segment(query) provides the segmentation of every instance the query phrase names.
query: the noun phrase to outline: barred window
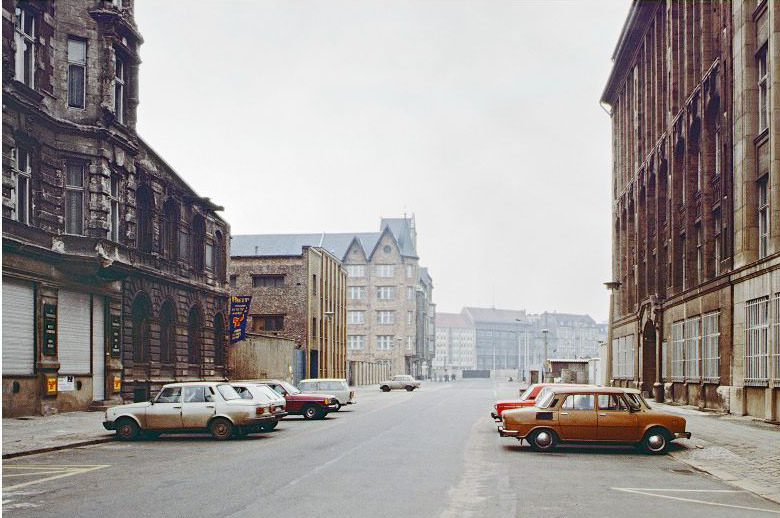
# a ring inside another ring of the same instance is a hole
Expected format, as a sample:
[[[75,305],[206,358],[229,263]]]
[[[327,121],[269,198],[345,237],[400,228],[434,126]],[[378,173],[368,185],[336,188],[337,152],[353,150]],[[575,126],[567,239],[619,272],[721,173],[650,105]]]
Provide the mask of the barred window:
[[[700,377],[700,317],[697,316],[692,318],[686,319],[684,329],[685,338],[684,361],[684,375],[686,380],[691,381],[699,381]]]
[[[672,324],[672,344],[671,375],[672,381],[684,381],[684,335],[683,331],[684,321],[679,321]]]
[[[774,316],[772,325],[773,329],[772,338],[772,347],[773,378],[776,382],[780,381],[780,293],[776,293],[773,298],[773,314]]]
[[[745,307],[745,331],[746,335],[745,344],[745,356],[744,360],[745,370],[745,384],[760,385],[766,384],[768,378],[767,373],[769,317],[769,297],[763,297],[747,301]]]
[[[613,339],[613,377],[621,379],[633,379],[634,373],[633,364],[634,357],[633,334],[615,339]]]
[[[702,318],[702,374],[705,381],[719,382],[720,377],[719,372],[719,311],[705,314]]]

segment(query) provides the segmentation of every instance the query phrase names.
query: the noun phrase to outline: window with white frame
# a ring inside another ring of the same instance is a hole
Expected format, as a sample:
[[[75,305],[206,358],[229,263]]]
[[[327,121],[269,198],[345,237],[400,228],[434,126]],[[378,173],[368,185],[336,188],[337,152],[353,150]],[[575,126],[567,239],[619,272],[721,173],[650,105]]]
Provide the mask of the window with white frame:
[[[757,185],[758,235],[758,250],[759,258],[763,258],[767,256],[768,252],[769,234],[769,223],[768,184],[768,175],[764,175],[764,177],[758,181]]]
[[[411,351],[412,350],[414,349],[414,337],[410,336],[408,336],[407,339],[407,350]]]
[[[36,22],[34,14],[30,11],[21,7],[16,7],[15,13],[16,15],[14,35],[16,51],[15,60],[15,79],[31,88],[35,88],[35,77],[36,65],[35,54]]]
[[[714,242],[714,272],[716,276],[720,275],[723,249],[722,246],[722,231],[721,210],[718,209],[713,212]]]
[[[390,264],[376,264],[376,273],[377,277],[384,278],[394,277],[394,265]]]
[[[364,324],[364,311],[359,311],[351,310],[347,312],[347,324]]]
[[[719,312],[715,311],[704,315],[702,318],[702,377],[704,381],[715,382],[719,382],[720,377],[719,374]]]
[[[365,277],[365,265],[359,264],[349,264],[345,266],[348,277],[353,278],[360,278]]]
[[[65,197],[65,230],[67,234],[83,235],[84,228],[84,176],[85,164],[78,162],[68,162],[66,168]]]
[[[684,347],[685,343],[684,336],[684,321],[673,322],[672,329],[672,347],[671,370],[671,381],[684,381]]]
[[[769,297],[762,297],[745,302],[745,350],[744,354],[745,376],[745,384],[762,385],[766,384],[768,376],[767,370],[768,348],[769,318]]]
[[[684,331],[685,346],[684,351],[684,365],[683,372],[686,380],[691,381],[699,381],[700,377],[700,317],[696,316],[685,320]]]
[[[360,300],[364,298],[365,290],[366,288],[363,286],[348,286],[348,299],[353,300]]]
[[[762,49],[756,55],[757,62],[758,86],[758,112],[759,132],[763,131],[769,127],[769,104],[768,59],[768,52],[767,54],[768,45],[764,45]]]
[[[119,177],[116,175],[111,175],[110,182],[110,215],[109,222],[110,226],[109,233],[109,239],[115,242],[119,242]]]
[[[772,344],[772,364],[773,368],[772,372],[772,376],[776,383],[780,381],[780,293],[776,293],[773,298]]]
[[[115,49],[115,60],[114,95],[114,111],[117,122],[121,123],[125,123],[126,93],[126,89],[127,75],[126,64]]]
[[[365,335],[347,335],[347,346],[349,350],[359,350],[364,348],[365,344]]]
[[[396,312],[392,311],[381,310],[383,311],[376,311],[376,322],[379,324],[393,324],[395,320],[394,316]]]
[[[32,169],[30,153],[25,149],[20,147],[15,149],[14,193],[14,198],[15,204],[13,214],[13,219],[21,223],[29,225],[30,221],[31,191],[31,181]]]
[[[376,335],[376,350],[390,350],[393,348],[394,336],[392,335]]]
[[[408,278],[412,278],[413,276],[413,266],[411,265],[406,265],[406,277]]]
[[[87,43],[85,40],[69,37],[67,44],[68,78],[68,106],[78,108],[85,108],[85,103],[86,56],[86,47]]]
[[[412,311],[408,311],[407,314],[407,325],[413,325],[414,321],[414,315]]]
[[[377,299],[382,300],[390,300],[394,299],[395,295],[395,286],[378,286],[376,289],[376,293]]]
[[[701,284],[704,280],[703,269],[704,266],[703,263],[704,259],[703,256],[703,252],[702,231],[701,224],[696,224],[696,253],[697,283]]]

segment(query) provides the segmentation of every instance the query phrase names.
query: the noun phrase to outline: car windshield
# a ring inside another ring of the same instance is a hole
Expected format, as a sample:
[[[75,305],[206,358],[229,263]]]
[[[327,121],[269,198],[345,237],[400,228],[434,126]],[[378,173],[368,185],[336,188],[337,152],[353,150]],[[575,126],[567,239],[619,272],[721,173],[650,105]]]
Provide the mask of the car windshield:
[[[284,381],[282,381],[279,383],[288,393],[293,394],[297,394],[301,392],[299,389],[292,385]]]
[[[533,389],[533,386],[529,386],[520,396],[520,400],[523,401],[527,400],[529,397]]]
[[[535,406],[539,408],[546,408],[550,405],[553,400],[555,394],[551,391],[544,391],[535,401]]]
[[[227,401],[231,400],[242,399],[235,389],[230,385],[222,384],[217,386],[218,391],[219,391],[223,398]]]
[[[625,396],[628,402],[629,406],[630,406],[635,410],[640,410],[643,402],[647,408],[650,408],[642,397],[637,394],[633,393],[626,393]]]

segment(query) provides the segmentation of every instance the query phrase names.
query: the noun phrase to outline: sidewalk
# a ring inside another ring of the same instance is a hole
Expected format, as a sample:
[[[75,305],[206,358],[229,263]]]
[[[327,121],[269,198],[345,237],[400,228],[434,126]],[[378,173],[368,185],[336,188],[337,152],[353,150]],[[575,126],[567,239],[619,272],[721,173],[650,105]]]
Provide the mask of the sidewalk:
[[[114,433],[106,431],[102,425],[104,412],[69,412],[50,416],[33,416],[18,418],[2,418],[2,455],[3,459],[84,445],[101,443],[114,440]]]
[[[780,427],[747,417],[701,411],[693,407],[668,405],[651,402],[651,407],[686,417],[688,431],[692,432],[692,439],[674,441],[686,448],[671,451],[670,455],[697,469],[708,473],[742,489],[750,491],[770,500],[780,503]]]

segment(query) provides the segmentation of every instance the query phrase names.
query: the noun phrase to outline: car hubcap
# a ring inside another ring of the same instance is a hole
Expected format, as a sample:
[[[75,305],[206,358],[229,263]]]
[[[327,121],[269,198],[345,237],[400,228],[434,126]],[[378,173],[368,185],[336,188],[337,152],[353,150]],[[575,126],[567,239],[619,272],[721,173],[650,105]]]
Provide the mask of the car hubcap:
[[[650,448],[654,450],[658,450],[662,448],[665,442],[664,438],[660,435],[653,435],[648,438],[648,444]]]
[[[220,435],[224,435],[226,432],[226,428],[224,424],[223,423],[219,423],[217,426],[217,433]]]
[[[540,432],[536,437],[536,444],[541,447],[546,447],[550,445],[552,441],[552,436],[547,432]]]

